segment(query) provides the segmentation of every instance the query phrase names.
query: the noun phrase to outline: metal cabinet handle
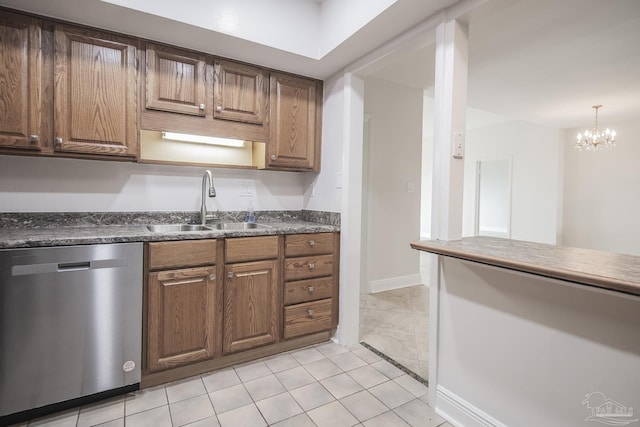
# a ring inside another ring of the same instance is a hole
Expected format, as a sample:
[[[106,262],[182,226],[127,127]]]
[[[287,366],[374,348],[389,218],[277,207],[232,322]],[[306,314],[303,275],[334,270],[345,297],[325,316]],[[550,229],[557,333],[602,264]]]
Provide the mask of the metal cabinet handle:
[[[308,240],[310,241],[308,242],[310,246],[314,246],[315,244],[315,240],[311,239],[312,240]]]
[[[308,286],[308,291],[311,293],[315,291],[313,290],[315,290],[313,286]]]
[[[201,110],[205,110],[205,105],[206,104],[202,103],[199,105],[199,109]]]
[[[309,309],[308,308],[307,312],[309,316],[309,317],[313,317],[314,311],[315,310]]]
[[[309,269],[313,269],[315,268],[315,264],[313,263],[309,263],[308,265]]]
[[[219,104],[216,108],[217,113],[218,112],[221,112],[222,110],[222,108]]]
[[[214,280],[216,279],[216,275],[215,274],[211,274],[209,277],[209,279],[213,281]]]
[[[29,141],[32,143],[36,143],[40,140],[39,139],[38,135],[33,134],[29,136]]]
[[[55,139],[55,144],[59,146],[62,145],[63,141],[62,137],[58,136]]]
[[[228,272],[227,277],[229,278],[233,278],[234,273],[232,272]]]
[[[277,158],[277,156],[275,155],[271,155],[271,160],[276,160]]]

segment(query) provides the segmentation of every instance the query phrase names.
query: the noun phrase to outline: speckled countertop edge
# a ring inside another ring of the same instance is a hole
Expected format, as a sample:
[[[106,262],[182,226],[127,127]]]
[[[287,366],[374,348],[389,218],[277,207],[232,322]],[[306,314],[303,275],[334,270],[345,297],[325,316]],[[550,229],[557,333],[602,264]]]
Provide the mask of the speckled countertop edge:
[[[241,237],[267,235],[290,234],[327,232],[336,232],[340,230],[337,226],[301,221],[292,221],[290,222],[261,222],[270,227],[245,230],[212,230],[204,231],[159,233],[149,231],[144,225],[112,225],[72,226],[37,228],[8,228],[0,229],[0,249],[31,248],[36,247],[82,245],[89,244],[182,240],[209,239],[231,237]]]
[[[411,243],[412,248],[428,252],[539,275],[625,293],[640,297],[640,257],[578,248],[565,247],[547,244],[489,237],[470,237],[455,241],[430,240]]]

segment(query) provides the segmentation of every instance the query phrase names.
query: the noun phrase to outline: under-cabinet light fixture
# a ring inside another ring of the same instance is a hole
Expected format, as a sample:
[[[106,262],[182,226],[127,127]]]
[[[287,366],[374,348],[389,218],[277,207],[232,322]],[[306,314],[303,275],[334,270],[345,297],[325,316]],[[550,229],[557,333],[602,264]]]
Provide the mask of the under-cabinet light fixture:
[[[205,136],[188,134],[169,132],[162,132],[162,139],[187,142],[207,144],[224,146],[241,148],[245,146],[245,141],[241,140],[224,138]]]

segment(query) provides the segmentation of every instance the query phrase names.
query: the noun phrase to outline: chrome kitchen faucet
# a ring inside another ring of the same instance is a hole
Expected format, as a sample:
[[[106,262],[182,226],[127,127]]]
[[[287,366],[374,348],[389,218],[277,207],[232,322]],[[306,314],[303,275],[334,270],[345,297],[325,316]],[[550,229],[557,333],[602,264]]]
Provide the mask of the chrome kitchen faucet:
[[[206,199],[207,193],[210,198],[216,197],[216,191],[213,183],[212,174],[210,170],[205,170],[202,181],[202,194],[200,216],[202,226],[206,224],[207,219],[215,219],[215,215],[213,213],[209,214],[207,212],[206,203]]]

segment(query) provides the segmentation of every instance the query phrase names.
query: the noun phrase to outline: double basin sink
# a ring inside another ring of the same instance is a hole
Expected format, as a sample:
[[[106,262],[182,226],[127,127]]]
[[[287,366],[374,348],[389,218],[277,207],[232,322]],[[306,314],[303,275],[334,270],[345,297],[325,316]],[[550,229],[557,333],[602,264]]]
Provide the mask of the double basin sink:
[[[238,222],[236,223],[217,223],[204,225],[196,224],[175,224],[153,225],[147,225],[146,228],[151,232],[159,233],[180,232],[193,232],[202,231],[225,230],[240,230],[263,229],[267,229],[272,227],[263,224]]]

